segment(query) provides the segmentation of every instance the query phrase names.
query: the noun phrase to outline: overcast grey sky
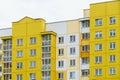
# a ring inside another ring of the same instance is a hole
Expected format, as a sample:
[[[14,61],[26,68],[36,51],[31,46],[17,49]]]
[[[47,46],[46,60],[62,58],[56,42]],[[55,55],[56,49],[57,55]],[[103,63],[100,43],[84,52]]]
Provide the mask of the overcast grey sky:
[[[71,19],[75,19],[83,17],[83,9],[85,9],[89,8],[89,4],[94,3],[107,1],[111,1],[109,0],[0,0],[0,29],[3,28],[11,27],[12,25],[11,21],[12,22],[17,21],[22,18],[26,16],[28,16],[34,18],[42,18],[46,20],[46,22],[53,22],[67,20]]]

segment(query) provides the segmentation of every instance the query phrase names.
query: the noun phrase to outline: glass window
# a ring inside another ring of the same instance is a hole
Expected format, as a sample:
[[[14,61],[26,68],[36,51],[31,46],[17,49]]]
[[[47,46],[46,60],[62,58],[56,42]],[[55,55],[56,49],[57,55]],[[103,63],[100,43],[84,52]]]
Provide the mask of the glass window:
[[[70,55],[74,55],[76,52],[76,48],[75,47],[71,47],[70,50]]]
[[[88,45],[82,45],[82,52],[89,52],[90,46]]]
[[[64,78],[64,74],[62,73],[58,73],[58,79],[63,79]]]
[[[75,66],[75,60],[70,60],[70,66]]]
[[[70,38],[70,42],[75,42],[76,40],[76,39],[75,35],[71,35]]]
[[[82,64],[88,64],[89,62],[89,58],[87,57],[83,58],[82,59]]]
[[[102,19],[96,19],[95,22],[96,22],[96,26],[101,26],[102,24]]]
[[[82,33],[82,39],[85,40],[89,39],[90,37],[90,33]]]
[[[89,76],[89,69],[84,69],[86,70],[82,70],[82,76]]]
[[[36,42],[36,37],[32,37],[31,39],[30,37],[30,44],[35,44]]]
[[[30,56],[35,56],[36,54],[36,49],[31,49],[30,52]]]
[[[110,30],[110,37],[116,36],[116,30]]]
[[[96,56],[95,59],[95,63],[101,63],[102,61],[102,56]]]
[[[22,57],[23,55],[23,51],[21,50],[19,51],[17,51],[17,57]]]
[[[65,43],[64,42],[64,37],[59,37],[58,39],[58,43],[61,44]]]
[[[74,71],[72,72],[70,72],[69,78],[71,79],[75,79],[75,75],[76,75]]]
[[[95,75],[98,76],[102,75],[102,69],[95,69]]]
[[[23,45],[23,39],[17,39],[17,44],[18,46]]]
[[[95,33],[95,38],[101,38],[102,36],[102,32],[100,31]]]
[[[95,50],[102,50],[102,44],[96,44],[95,46]]]
[[[59,52],[58,53],[59,55],[63,55],[64,53],[64,49],[60,49],[58,50]]]
[[[110,24],[115,24],[116,22],[116,17],[110,17]]]
[[[30,64],[31,69],[32,68],[36,67],[36,61],[31,61]]]
[[[17,74],[16,78],[17,76],[17,80],[24,80],[22,78],[22,74]]]
[[[64,67],[64,61],[62,60],[60,61],[58,61],[58,67]]]
[[[110,62],[115,62],[116,58],[116,56],[114,55],[110,55]]]
[[[2,50],[2,43],[0,43],[0,50]]]
[[[18,62],[17,65],[17,69],[21,69],[23,67],[23,63],[22,62]]]
[[[83,20],[85,21],[81,21],[81,24],[82,28],[90,27],[89,26],[89,20]]]
[[[115,49],[116,47],[116,43],[114,42],[110,42],[110,49]]]
[[[36,74],[34,73],[30,73],[30,80],[36,80]]]
[[[116,74],[116,69],[114,68],[110,68],[110,74]]]

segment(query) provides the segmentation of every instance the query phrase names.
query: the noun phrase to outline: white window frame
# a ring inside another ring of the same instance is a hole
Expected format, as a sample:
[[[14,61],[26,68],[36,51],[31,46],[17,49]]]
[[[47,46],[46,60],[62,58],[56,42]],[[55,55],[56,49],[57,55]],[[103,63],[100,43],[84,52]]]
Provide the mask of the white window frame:
[[[63,68],[64,66],[64,60],[60,60],[59,62],[58,60],[58,66],[59,68]]]
[[[76,47],[70,47],[70,55],[75,55],[76,51]]]
[[[69,79],[75,79],[76,77],[75,78],[76,74],[75,71],[71,71],[70,73],[69,71]]]
[[[97,31],[99,32],[95,32],[95,38],[102,38],[102,31]]]
[[[30,56],[36,56],[36,49],[31,49],[30,52]]]
[[[58,73],[58,79],[64,79],[64,73]]]
[[[95,44],[95,50],[97,51],[102,50],[102,44]]]
[[[17,70],[18,69],[22,69],[23,67],[23,63],[22,62],[18,62],[16,65]]]
[[[70,35],[70,43],[76,42],[76,36],[74,35]]]
[[[116,30],[114,29],[112,30],[110,30],[110,37],[112,37],[116,36]]]
[[[102,56],[96,56],[95,59],[95,63],[102,63]]]
[[[64,49],[62,48],[60,49],[58,49],[58,55],[64,55]]]
[[[116,47],[116,42],[110,42],[110,49],[115,49]]]
[[[110,55],[110,62],[115,62],[116,60],[116,55]]]
[[[110,17],[110,24],[116,24],[116,17]]]
[[[72,60],[70,60],[70,66],[72,66],[72,67],[76,65],[76,60],[74,59]]]
[[[63,44],[64,42],[64,36],[60,36],[59,38],[58,36],[58,42],[59,44]]]
[[[82,60],[82,64],[89,64],[89,57],[85,57],[80,60]]]
[[[17,45],[19,46],[23,45],[23,39],[17,39]]]
[[[82,76],[89,76],[89,69],[85,69],[83,70],[82,71]]]
[[[30,44],[35,44],[36,42],[36,37],[31,37],[30,40]]]
[[[16,80],[24,80],[22,78],[22,74],[17,74],[16,76]]]
[[[111,75],[116,74],[116,68],[112,67],[111,69],[110,67],[110,73]]]
[[[20,50],[18,52],[17,50],[17,55],[15,56],[19,57],[22,57],[23,56],[23,52],[24,51]]]
[[[30,73],[30,80],[36,80],[36,73]]]
[[[101,26],[102,24],[102,19],[97,19],[95,20],[96,26]]]
[[[36,61],[30,61],[30,68],[35,68],[36,66]]]
[[[101,76],[102,74],[102,69],[100,68],[96,69],[95,70],[95,75],[97,76]]]

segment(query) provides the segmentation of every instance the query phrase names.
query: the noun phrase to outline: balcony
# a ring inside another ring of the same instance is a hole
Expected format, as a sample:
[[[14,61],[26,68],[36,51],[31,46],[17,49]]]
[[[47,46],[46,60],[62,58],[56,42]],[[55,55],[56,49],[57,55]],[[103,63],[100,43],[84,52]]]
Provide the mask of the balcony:
[[[43,65],[42,68],[43,71],[50,70],[50,65]]]
[[[50,53],[43,53],[42,56],[42,58],[49,58],[50,57]]]
[[[43,78],[42,76],[42,80],[50,80],[50,76],[44,76]]]
[[[11,69],[3,69],[4,74],[9,73],[11,73]]]
[[[12,57],[4,57],[4,62],[11,62],[12,61]]]

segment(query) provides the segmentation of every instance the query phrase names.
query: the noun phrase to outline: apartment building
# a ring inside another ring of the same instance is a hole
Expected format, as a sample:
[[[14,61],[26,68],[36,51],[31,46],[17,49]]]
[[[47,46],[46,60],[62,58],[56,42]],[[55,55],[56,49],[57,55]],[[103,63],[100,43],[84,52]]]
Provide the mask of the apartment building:
[[[120,73],[119,72],[119,51],[120,53],[119,46],[119,40],[120,36],[119,36],[120,7],[120,1],[108,1],[110,2],[95,3],[90,5],[90,10],[85,8],[84,13],[84,17],[82,18],[70,20],[47,23],[46,23],[44,19],[38,18],[39,19],[34,19],[29,17],[25,17],[22,19],[18,21],[12,23],[12,28],[2,29],[0,29],[0,80],[101,80],[99,79],[108,80],[119,80]]]
[[[119,50],[120,44],[119,38],[120,39],[119,31],[120,33],[120,1],[116,1],[105,2],[93,4],[90,5],[90,80],[102,80],[100,79],[109,80],[119,80],[120,74],[120,65],[119,61],[120,61],[119,57],[120,49]]]

